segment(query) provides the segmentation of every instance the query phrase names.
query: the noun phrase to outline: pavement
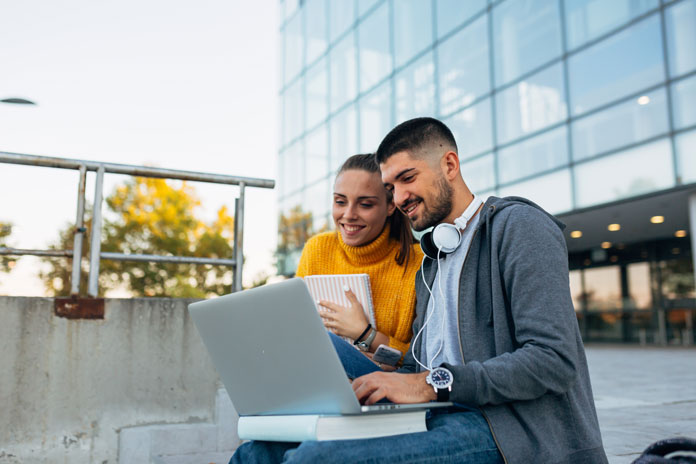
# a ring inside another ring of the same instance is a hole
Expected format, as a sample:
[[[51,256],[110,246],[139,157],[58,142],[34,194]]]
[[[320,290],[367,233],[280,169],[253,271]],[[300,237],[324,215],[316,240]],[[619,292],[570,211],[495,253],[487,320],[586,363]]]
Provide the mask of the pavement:
[[[625,464],[634,461],[648,445],[661,439],[680,436],[696,437],[696,348],[670,348],[611,345],[612,346],[588,345],[586,351],[600,427],[606,452],[611,464]]]

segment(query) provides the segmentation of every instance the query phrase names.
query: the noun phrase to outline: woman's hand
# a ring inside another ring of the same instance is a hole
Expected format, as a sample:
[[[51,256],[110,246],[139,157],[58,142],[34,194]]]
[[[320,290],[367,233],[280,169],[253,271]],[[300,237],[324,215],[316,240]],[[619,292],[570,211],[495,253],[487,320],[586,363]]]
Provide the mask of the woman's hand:
[[[318,302],[319,305],[328,309],[330,311],[322,311],[321,314],[325,327],[340,336],[347,337],[354,340],[361,335],[367,326],[368,322],[362,306],[354,294],[348,287],[344,287],[345,293],[351,305],[346,307],[324,300]]]

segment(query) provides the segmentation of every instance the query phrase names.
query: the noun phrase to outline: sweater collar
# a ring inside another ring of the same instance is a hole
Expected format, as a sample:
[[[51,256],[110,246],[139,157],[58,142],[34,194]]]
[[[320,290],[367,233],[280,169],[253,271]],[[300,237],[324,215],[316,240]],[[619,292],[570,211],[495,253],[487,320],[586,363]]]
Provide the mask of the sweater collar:
[[[398,246],[398,241],[393,241],[393,243],[389,243],[390,239],[390,225],[386,224],[383,230],[377,238],[367,245],[359,246],[350,246],[344,243],[341,233],[337,230],[338,240],[341,248],[345,254],[348,260],[351,264],[364,265],[376,263],[381,261],[389,255],[393,255],[396,247]]]

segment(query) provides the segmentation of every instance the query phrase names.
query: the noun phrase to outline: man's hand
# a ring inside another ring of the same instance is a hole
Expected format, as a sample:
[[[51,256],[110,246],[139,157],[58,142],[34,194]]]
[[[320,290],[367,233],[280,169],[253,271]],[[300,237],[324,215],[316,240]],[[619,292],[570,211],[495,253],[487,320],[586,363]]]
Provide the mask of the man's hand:
[[[412,374],[391,373],[383,372],[375,372],[359,377],[353,381],[352,386],[353,390],[361,404],[370,405],[375,403],[385,398],[394,403],[418,403],[429,402],[437,398],[434,388],[426,383],[427,372]]]
[[[319,305],[329,309],[329,311],[323,311],[321,314],[325,327],[337,335],[347,337],[355,340],[365,329],[368,323],[362,306],[352,291],[349,288],[345,293],[351,305],[346,307],[324,300],[318,301]]]

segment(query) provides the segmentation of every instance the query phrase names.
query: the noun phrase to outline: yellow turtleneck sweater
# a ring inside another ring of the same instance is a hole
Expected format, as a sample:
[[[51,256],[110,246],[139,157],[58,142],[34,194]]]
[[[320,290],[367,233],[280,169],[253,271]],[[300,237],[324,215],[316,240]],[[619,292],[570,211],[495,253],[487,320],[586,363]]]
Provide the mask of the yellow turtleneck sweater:
[[[345,245],[339,232],[328,232],[319,234],[309,239],[305,245],[296,273],[299,278],[309,275],[346,274],[368,273],[370,280],[377,329],[389,337],[389,345],[405,354],[411,338],[415,304],[415,275],[421,264],[423,254],[418,244],[414,244],[406,269],[396,263],[395,257],[399,250],[399,241],[389,237],[389,225],[374,241],[364,246],[357,247]]]

